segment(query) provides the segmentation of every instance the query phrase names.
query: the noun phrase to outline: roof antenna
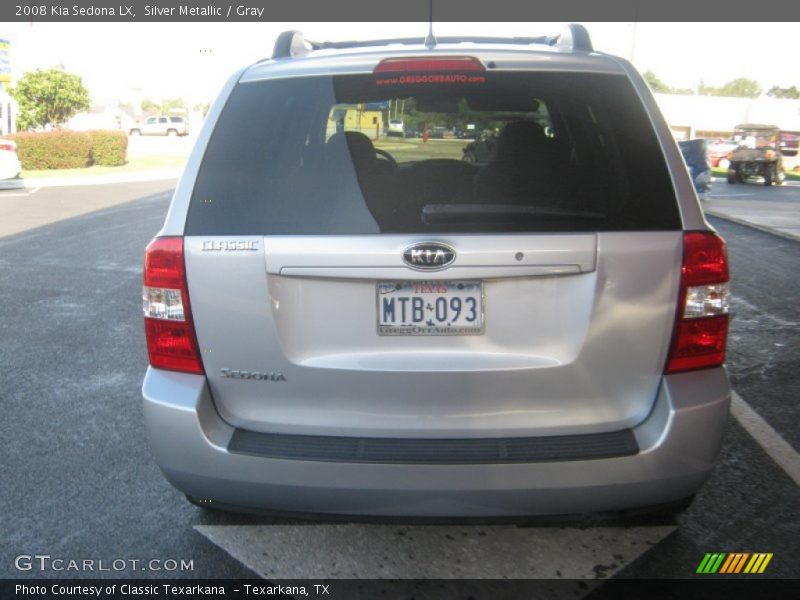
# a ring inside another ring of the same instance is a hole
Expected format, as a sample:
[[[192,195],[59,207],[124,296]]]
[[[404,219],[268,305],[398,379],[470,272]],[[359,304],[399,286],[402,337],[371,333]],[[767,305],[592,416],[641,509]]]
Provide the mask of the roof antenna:
[[[436,39],[433,33],[433,0],[429,0],[429,31],[424,41],[425,48],[431,49],[435,48],[437,43]]]

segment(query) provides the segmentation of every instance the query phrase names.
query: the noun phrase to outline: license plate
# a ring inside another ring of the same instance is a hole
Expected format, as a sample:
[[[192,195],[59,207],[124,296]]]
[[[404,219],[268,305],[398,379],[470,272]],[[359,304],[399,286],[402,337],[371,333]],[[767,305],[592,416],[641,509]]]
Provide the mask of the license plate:
[[[483,285],[481,281],[431,281],[380,282],[377,285],[377,327],[379,335],[481,335],[484,331]]]

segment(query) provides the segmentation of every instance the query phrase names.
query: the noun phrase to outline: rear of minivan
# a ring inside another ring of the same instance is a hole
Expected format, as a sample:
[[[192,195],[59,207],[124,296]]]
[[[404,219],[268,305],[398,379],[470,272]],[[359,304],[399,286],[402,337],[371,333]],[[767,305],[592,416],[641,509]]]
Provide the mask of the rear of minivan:
[[[164,227],[145,252],[144,309],[150,363],[143,388],[147,433],[159,465],[172,485],[205,505],[294,512],[381,516],[512,516],[603,511],[674,502],[691,497],[708,476],[718,453],[730,397],[724,365],[728,274],[724,243],[705,223],[680,154],[640,77],[623,61],[595,54],[451,47],[312,53],[309,57],[262,62],[234,76],[214,105],[174,196]],[[498,130],[497,159],[482,167],[459,160],[466,140],[385,138],[375,124],[401,107],[406,127]]]

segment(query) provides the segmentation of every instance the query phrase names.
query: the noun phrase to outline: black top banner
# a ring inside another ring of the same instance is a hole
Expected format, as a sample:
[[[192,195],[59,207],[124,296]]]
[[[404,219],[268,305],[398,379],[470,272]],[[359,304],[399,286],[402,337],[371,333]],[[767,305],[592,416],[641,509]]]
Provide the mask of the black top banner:
[[[266,0],[250,0],[214,2],[183,2],[175,0],[51,0],[17,2],[11,1],[0,3],[0,20],[11,22],[93,22],[213,22],[348,21],[375,22],[428,21],[430,14],[429,0]],[[800,3],[795,0],[644,0],[561,0],[555,1],[501,0],[433,0],[432,12],[434,21],[475,22],[534,21],[637,22],[800,21]]]

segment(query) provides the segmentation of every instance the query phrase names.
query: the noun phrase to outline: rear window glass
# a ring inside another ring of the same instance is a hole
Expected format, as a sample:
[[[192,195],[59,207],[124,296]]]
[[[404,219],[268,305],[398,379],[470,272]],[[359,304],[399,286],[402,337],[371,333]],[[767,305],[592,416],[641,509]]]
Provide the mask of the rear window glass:
[[[240,83],[231,94],[209,141],[192,194],[186,229],[187,235],[228,235],[541,232],[679,229],[680,222],[671,181],[653,128],[631,84],[622,76],[569,73],[488,73],[476,82],[431,82],[388,85],[371,75],[310,77]]]

